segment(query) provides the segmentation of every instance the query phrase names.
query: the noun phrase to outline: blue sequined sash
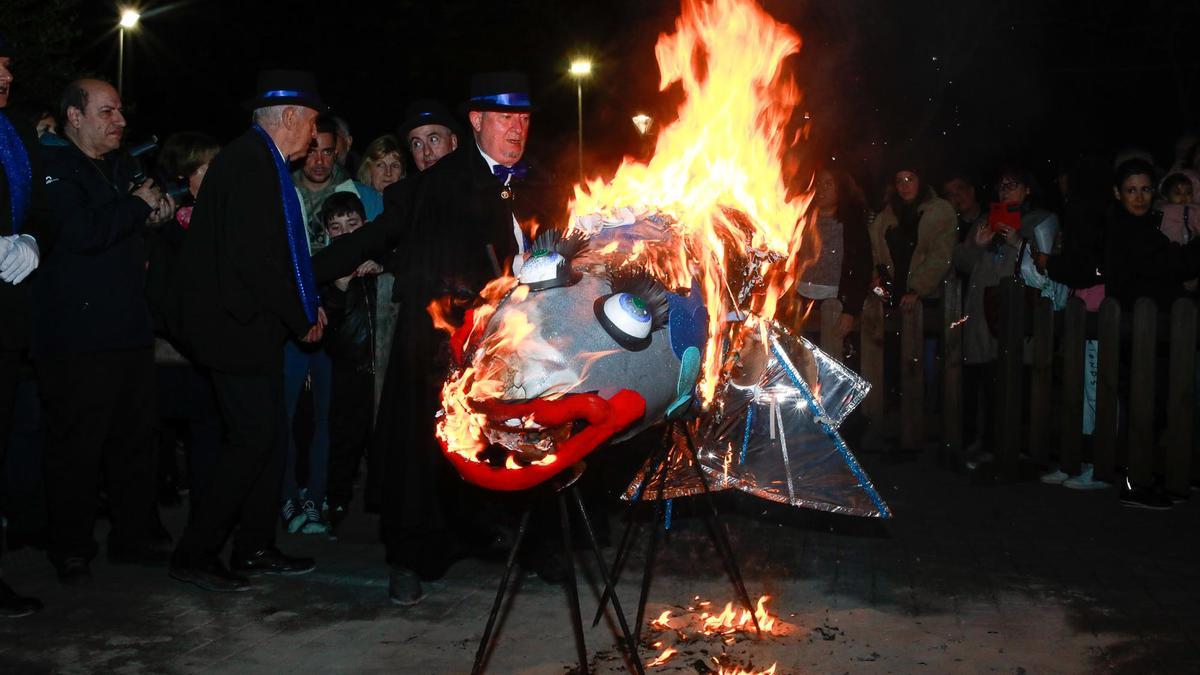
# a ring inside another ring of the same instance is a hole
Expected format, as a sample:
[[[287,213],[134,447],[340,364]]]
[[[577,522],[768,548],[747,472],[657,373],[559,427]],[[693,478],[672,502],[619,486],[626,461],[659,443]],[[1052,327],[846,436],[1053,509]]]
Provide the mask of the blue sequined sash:
[[[282,204],[286,225],[287,238],[296,284],[305,313],[310,323],[316,323],[320,302],[307,244],[307,235],[298,195],[286,163],[268,133],[255,123],[252,128],[260,135],[275,163],[282,200]]]
[[[13,125],[4,114],[0,111],[0,163],[7,178],[12,214],[13,234],[18,234],[28,211],[31,199],[32,173],[30,161],[26,150]]]

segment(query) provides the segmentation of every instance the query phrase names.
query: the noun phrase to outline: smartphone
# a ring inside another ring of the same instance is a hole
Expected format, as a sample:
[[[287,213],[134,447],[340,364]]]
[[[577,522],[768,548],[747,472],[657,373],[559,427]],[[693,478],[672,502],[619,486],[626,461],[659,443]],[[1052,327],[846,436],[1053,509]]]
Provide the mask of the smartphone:
[[[1021,226],[1021,222],[1020,203],[1014,202],[992,202],[990,206],[988,220],[988,225],[993,232],[998,232],[1001,226],[1006,226],[1015,230],[1020,230]]]

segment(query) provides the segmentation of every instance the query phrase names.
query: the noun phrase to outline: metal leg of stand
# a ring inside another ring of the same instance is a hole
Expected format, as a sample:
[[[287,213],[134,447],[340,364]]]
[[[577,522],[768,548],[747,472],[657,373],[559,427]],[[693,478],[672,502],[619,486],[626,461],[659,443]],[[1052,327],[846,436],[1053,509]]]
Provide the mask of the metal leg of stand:
[[[567,591],[575,634],[580,675],[588,675],[588,663],[587,652],[583,630],[573,555],[569,517],[565,495],[561,491],[557,493],[564,550],[566,558],[568,574],[567,583]]]
[[[532,511],[532,506],[523,513],[517,534],[508,558],[506,567],[498,588],[496,596],[491,611],[478,647],[471,675],[478,675],[482,672],[482,668],[499,611],[503,603],[503,599],[522,543],[527,531]]]
[[[662,461],[655,501],[655,515],[652,521],[651,532],[645,562],[634,631],[635,637],[640,644],[641,628],[644,620],[645,608],[652,579],[654,562],[656,558],[659,538],[659,529],[658,525],[663,516],[663,494],[665,489],[666,479],[670,466],[670,451],[668,451]]]
[[[716,543],[728,573],[747,610],[749,611],[759,637],[761,637],[761,629],[735,557],[724,526],[720,518],[708,484],[708,480],[700,464],[690,429],[687,428],[686,423],[680,422],[692,464],[702,485],[704,498],[709,512],[707,520],[710,533]]]
[[[603,582],[606,588],[614,588],[606,571],[606,567],[588,515],[579,490],[573,485],[570,490],[581,517],[585,529]],[[613,591],[612,598],[613,608],[617,615],[618,622],[625,642],[637,674],[644,675],[644,668],[638,652],[638,646],[631,633],[617,595]]]
[[[611,584],[606,580],[604,590],[601,596],[597,610],[593,619],[593,627],[597,626],[605,610],[609,598],[615,594],[615,588],[632,542],[632,535],[636,525],[636,519],[633,509],[646,501],[639,497],[644,494],[650,485],[655,479],[663,462],[662,455],[666,453],[666,448],[660,448],[652,457],[638,498],[630,506],[630,513],[609,576]]]

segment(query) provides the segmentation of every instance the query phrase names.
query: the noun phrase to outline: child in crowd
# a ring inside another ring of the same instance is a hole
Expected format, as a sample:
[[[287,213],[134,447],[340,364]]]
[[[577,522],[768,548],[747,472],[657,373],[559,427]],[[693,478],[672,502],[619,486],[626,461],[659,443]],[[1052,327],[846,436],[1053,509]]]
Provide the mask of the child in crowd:
[[[376,325],[376,277],[383,268],[373,261],[367,261],[352,274],[339,279],[321,290],[328,318],[325,343],[332,362],[331,443],[329,461],[327,516],[334,533],[346,514],[353,495],[353,483],[370,436],[374,406],[374,352]],[[326,198],[319,215],[331,241],[359,229],[365,221],[364,205],[354,193],[338,191]]]

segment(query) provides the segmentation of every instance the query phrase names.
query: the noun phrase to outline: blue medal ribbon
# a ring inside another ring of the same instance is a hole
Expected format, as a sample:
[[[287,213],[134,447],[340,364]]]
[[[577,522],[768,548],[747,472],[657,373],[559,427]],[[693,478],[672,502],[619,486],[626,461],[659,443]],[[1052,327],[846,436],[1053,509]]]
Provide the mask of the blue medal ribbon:
[[[310,323],[316,323],[320,299],[317,290],[309,252],[307,246],[307,235],[298,195],[286,163],[269,135],[257,123],[251,127],[261,136],[275,164],[278,178],[286,227],[287,240],[296,284],[305,313]]]
[[[19,234],[21,226],[28,212],[31,200],[32,172],[30,161],[26,150],[16,130],[4,113],[0,111],[0,163],[7,179],[12,216],[13,234]]]

